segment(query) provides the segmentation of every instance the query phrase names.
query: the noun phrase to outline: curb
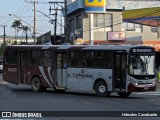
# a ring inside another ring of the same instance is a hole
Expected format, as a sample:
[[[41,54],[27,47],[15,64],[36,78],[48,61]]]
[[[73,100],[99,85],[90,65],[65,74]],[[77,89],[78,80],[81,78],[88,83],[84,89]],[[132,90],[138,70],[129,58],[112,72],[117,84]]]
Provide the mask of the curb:
[[[157,78],[156,83],[156,91],[160,92],[158,91],[160,91],[160,83]]]
[[[7,84],[8,82],[1,80],[0,79],[0,84]]]

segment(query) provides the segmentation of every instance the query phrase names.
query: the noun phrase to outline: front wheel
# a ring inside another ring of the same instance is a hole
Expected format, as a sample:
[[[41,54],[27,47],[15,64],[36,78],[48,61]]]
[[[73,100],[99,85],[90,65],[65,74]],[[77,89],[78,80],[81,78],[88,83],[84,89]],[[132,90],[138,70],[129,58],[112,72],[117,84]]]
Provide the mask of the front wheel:
[[[97,83],[95,87],[95,91],[98,96],[103,97],[111,95],[110,94],[110,92],[108,92],[108,88],[106,83],[103,81],[101,81]]]
[[[34,92],[38,92],[42,90],[42,87],[40,79],[38,77],[34,77],[32,80],[32,84],[31,85],[32,89]]]
[[[117,93],[119,96],[125,98],[123,97],[127,97],[132,93],[130,92],[117,92]]]

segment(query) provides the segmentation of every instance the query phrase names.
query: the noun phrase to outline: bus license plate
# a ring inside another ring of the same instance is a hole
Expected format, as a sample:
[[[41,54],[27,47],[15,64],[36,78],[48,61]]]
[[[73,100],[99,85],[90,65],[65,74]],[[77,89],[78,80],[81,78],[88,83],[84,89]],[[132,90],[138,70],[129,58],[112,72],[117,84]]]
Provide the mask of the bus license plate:
[[[150,88],[146,87],[145,86],[144,90],[148,90]]]

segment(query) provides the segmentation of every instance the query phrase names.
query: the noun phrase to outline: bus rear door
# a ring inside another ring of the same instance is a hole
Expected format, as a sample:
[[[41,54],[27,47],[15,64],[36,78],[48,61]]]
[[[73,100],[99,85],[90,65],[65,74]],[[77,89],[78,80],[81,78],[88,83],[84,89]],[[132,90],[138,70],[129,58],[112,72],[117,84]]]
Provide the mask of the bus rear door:
[[[116,53],[114,56],[114,68],[113,72],[114,70],[113,77],[114,75],[113,85],[113,89],[117,91],[125,91],[126,87],[126,68],[127,58],[126,54],[122,53]]]

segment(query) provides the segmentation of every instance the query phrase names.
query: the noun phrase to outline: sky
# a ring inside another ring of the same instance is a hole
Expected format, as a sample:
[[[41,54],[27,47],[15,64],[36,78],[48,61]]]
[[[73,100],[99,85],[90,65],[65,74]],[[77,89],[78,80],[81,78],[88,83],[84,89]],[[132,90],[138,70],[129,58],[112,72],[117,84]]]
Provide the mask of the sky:
[[[2,26],[6,25],[6,35],[9,36],[14,36],[15,34],[15,29],[13,28],[11,28],[11,26],[14,20],[19,20],[17,17],[18,17],[22,20],[22,24],[25,25],[30,24],[28,25],[34,26],[34,14],[33,9],[34,11],[34,6],[33,4],[34,0],[0,0],[0,35],[1,37],[4,33],[4,27]],[[50,6],[48,2],[53,1],[64,1],[62,0],[37,0],[36,6],[36,10],[41,11],[42,13],[38,12],[36,12],[36,36],[39,36],[47,32],[51,31],[52,35],[53,33],[53,24],[49,23],[50,19],[42,14],[43,13],[47,15],[52,18],[54,19],[54,16],[52,15],[48,15],[50,14],[49,10]],[[59,35],[60,34],[61,34],[60,26],[57,31]],[[33,28],[31,28],[31,32],[29,32],[29,35],[32,35],[33,31]],[[61,19],[62,17],[62,13],[59,18],[57,19]],[[12,15],[12,16],[9,16],[9,14],[13,14]],[[20,31],[19,34],[22,34]],[[54,13],[53,11],[50,13]],[[13,15],[15,15],[14,17]],[[26,22],[23,22],[24,21]]]
[[[15,35],[15,31],[13,27],[12,29],[11,26],[14,20],[18,20],[18,16],[22,21],[23,19],[22,24],[24,25],[28,25],[23,22],[24,21],[31,25],[32,26],[34,26],[34,15],[33,8],[34,10],[33,2],[34,0],[0,0],[0,37],[4,34],[4,30],[3,26],[6,25],[6,35],[9,36],[13,36]],[[43,13],[54,19],[54,17],[53,15],[49,15],[50,13],[49,11],[50,5],[48,2],[53,1],[59,1],[64,2],[64,0],[36,0],[37,1],[36,6],[36,10],[41,11],[42,13],[38,12],[36,12],[36,35],[37,37],[47,32],[51,31],[51,34],[54,34],[54,26],[49,21],[50,19],[42,14]],[[143,5],[147,6],[147,2],[145,1],[146,4],[134,4],[133,2],[127,3],[126,1],[126,8],[129,7],[131,8],[132,6],[134,7],[140,5],[143,7]],[[120,0],[113,0],[116,2],[108,5],[111,7],[117,5],[117,8],[119,4],[120,6]],[[60,29],[64,29],[62,27],[58,26],[57,30],[57,34],[60,34],[64,32]],[[59,16],[58,21],[61,25],[61,20],[63,17],[62,13],[59,13]],[[31,32],[28,33],[29,36],[33,35],[33,28],[31,28]],[[157,0],[157,2],[153,3],[153,5],[157,5],[159,7],[160,5]],[[9,14],[13,14],[17,16],[17,17],[14,16],[9,16]],[[19,36],[22,35],[21,31],[20,33],[19,31]],[[51,13],[52,14],[54,14],[53,10]],[[151,8],[151,5],[150,6]]]

